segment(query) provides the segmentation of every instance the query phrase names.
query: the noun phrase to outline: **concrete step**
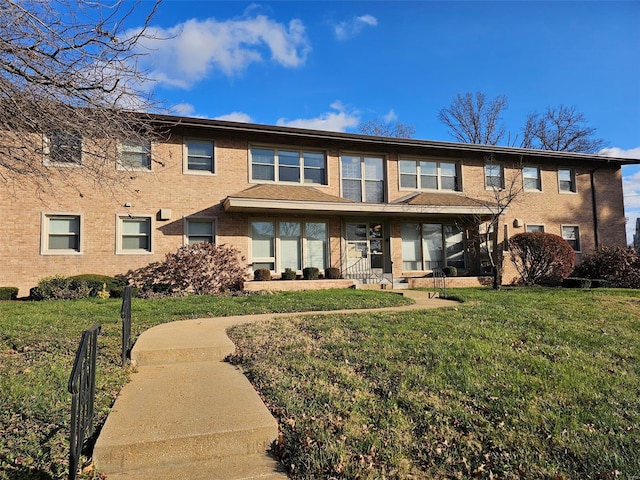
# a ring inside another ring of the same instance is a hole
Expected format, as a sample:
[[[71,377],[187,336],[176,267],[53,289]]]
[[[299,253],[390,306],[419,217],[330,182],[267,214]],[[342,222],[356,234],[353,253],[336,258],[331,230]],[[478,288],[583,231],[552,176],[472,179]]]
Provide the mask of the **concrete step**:
[[[265,455],[270,445],[277,436],[277,423],[246,378],[231,365],[219,362],[196,362],[141,366],[133,376],[132,381],[124,387],[107,419],[94,448],[93,457],[96,468],[108,475],[156,466],[163,466],[240,456]]]
[[[179,363],[186,363],[221,360],[234,351],[234,345],[226,335],[220,333],[220,323],[212,319],[199,319],[167,323],[157,326],[141,334],[131,353],[132,364],[140,366]]]
[[[196,480],[284,480],[288,478],[281,465],[274,459],[265,454],[261,455],[256,454],[249,456],[236,456],[222,459],[218,458],[186,463],[176,463],[160,467],[156,466],[148,468],[127,471],[108,475],[108,480],[177,480],[181,479]]]

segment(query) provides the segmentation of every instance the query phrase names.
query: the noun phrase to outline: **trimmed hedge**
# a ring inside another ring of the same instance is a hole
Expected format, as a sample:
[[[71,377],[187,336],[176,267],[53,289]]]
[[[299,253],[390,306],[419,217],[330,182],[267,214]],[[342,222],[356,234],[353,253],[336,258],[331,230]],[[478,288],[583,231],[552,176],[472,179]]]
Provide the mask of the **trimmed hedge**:
[[[573,277],[569,277],[562,280],[562,286],[566,288],[577,288],[586,289],[591,288],[592,283],[590,279],[585,278]]]
[[[328,279],[339,279],[341,278],[340,269],[335,267],[330,267],[325,269],[325,278]]]
[[[105,288],[105,290],[109,292],[111,297],[119,298],[122,297],[122,293],[126,284],[124,280],[105,275],[93,274],[81,274],[67,278],[84,282],[90,289],[90,296],[94,297]]]
[[[292,269],[287,267],[281,275],[281,279],[286,280],[295,280],[297,276],[296,272]]]
[[[303,278],[306,280],[315,280],[319,278],[319,269],[315,267],[307,267],[303,269]]]
[[[271,280],[271,275],[270,270],[269,270],[265,268],[259,268],[254,271],[254,280],[257,281],[267,281]]]
[[[0,300],[16,300],[19,290],[17,287],[0,287]]]
[[[457,268],[458,267],[452,266],[447,266],[442,268],[443,274],[448,277],[456,277],[458,273]]]

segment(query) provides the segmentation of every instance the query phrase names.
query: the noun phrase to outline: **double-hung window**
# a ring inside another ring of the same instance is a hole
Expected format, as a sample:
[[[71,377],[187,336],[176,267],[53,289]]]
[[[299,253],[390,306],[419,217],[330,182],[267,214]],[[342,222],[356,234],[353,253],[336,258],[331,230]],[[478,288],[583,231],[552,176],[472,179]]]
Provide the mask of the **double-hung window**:
[[[42,238],[41,253],[46,254],[67,254],[80,253],[80,235],[81,219],[80,215],[48,214],[43,215],[42,230]]]
[[[572,169],[558,169],[558,177],[559,191],[562,193],[576,193],[576,186],[575,171]]]
[[[487,189],[500,189],[504,188],[504,180],[503,169],[501,164],[491,163],[487,163],[484,168],[485,172],[485,185]]]
[[[561,228],[562,238],[566,240],[572,247],[575,252],[580,252],[581,250],[579,230],[579,226],[573,225],[562,225]]]
[[[118,216],[117,231],[117,253],[148,253],[152,252],[152,222],[150,216],[127,216]]]
[[[382,157],[350,155],[343,155],[341,159],[342,165],[342,196],[349,199],[359,202],[380,203],[384,202],[385,191],[384,186],[384,162]]]
[[[282,182],[286,183],[326,185],[326,161],[324,153],[311,151],[255,147],[250,150],[251,160],[251,180],[257,181]]]
[[[82,159],[82,140],[80,136],[72,134],[68,132],[60,131],[53,131],[44,137],[44,142],[45,164],[49,165],[64,166],[77,166],[81,165]]]
[[[137,170],[151,170],[151,143],[147,140],[129,140],[131,141],[126,141],[121,144],[119,154],[119,166],[124,169]]]
[[[214,144],[211,140],[197,139],[186,139],[184,143],[184,151],[183,155],[184,161],[184,171],[190,173],[210,174],[215,172]]]
[[[451,162],[423,161],[399,159],[400,179],[400,188],[421,189],[458,190],[459,186],[456,164]]]
[[[186,244],[191,245],[199,243],[215,243],[215,223],[213,219],[207,218],[187,218],[185,221],[185,230]]]
[[[523,179],[524,189],[530,191],[540,191],[542,190],[540,169],[537,167],[528,166],[523,168]]]

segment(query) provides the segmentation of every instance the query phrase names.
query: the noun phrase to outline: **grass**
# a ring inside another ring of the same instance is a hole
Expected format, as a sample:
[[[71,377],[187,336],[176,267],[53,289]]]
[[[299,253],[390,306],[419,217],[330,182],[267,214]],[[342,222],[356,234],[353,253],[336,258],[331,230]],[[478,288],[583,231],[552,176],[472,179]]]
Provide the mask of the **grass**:
[[[70,417],[70,396],[67,392],[67,384],[81,332],[94,324],[103,324],[99,344],[96,408],[96,422],[98,426],[103,423],[115,398],[129,376],[130,370],[120,368],[121,329],[119,315],[121,301],[117,299],[89,299],[36,302],[0,302],[0,480],[46,480],[66,478],[68,467],[68,441]],[[367,291],[341,290],[286,292],[270,295],[253,295],[242,297],[195,297],[148,300],[133,299],[133,338],[154,325],[180,319],[257,313],[311,311],[322,309],[361,308],[396,305],[407,301],[398,295]]]
[[[485,289],[463,289],[452,292],[465,302],[456,308],[396,313],[316,316],[310,315],[236,327],[230,332],[238,348],[234,363],[241,364],[279,421],[282,432],[276,451],[295,478],[396,479],[493,478],[520,479],[638,479],[640,470],[640,291],[515,288],[496,292]]]

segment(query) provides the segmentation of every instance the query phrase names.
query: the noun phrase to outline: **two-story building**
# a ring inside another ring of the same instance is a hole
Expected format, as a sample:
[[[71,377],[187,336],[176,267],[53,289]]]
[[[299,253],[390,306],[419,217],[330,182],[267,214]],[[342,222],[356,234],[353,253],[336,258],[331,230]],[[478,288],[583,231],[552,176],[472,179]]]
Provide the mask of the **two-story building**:
[[[276,278],[288,267],[300,272],[304,267],[338,267],[344,277],[394,280],[428,276],[435,267],[456,266],[460,275],[479,276],[488,270],[487,244],[478,234],[496,214],[496,198],[515,192],[514,199],[499,218],[492,245],[525,231],[543,231],[563,236],[579,255],[602,245],[626,245],[621,165],[640,161],[581,154],[371,136],[159,115],[154,118],[157,125],[171,134],[149,145],[125,144],[116,150],[110,168],[123,174],[116,185],[96,185],[95,176],[82,176],[84,140],[43,142],[42,162],[48,167],[51,194],[37,195],[27,188],[7,189],[0,196],[2,242],[0,246],[0,285],[17,286],[23,296],[44,276],[89,273],[116,275],[158,260],[183,245],[204,241],[237,246],[250,269],[268,268]],[[505,283],[515,278],[506,261]]]

